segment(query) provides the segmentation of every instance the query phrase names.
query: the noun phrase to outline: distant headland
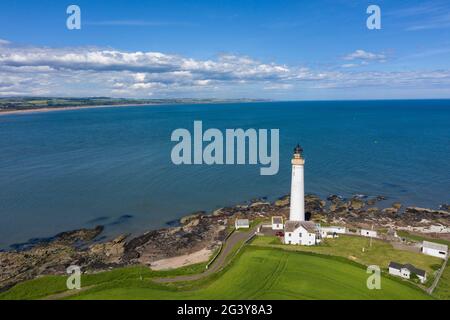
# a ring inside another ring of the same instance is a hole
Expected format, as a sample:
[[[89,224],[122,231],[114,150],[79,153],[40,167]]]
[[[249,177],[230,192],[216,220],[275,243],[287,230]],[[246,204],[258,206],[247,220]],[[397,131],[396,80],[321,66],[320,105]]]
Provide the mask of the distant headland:
[[[178,104],[209,104],[220,103],[265,102],[271,101],[266,99],[236,98],[238,99],[200,98],[179,98],[157,99],[144,99],[122,98],[99,97],[66,98],[60,97],[6,97],[0,99],[0,115],[3,114],[37,112],[41,112],[59,110],[71,110],[85,108],[112,107],[125,107],[130,106],[153,105]]]

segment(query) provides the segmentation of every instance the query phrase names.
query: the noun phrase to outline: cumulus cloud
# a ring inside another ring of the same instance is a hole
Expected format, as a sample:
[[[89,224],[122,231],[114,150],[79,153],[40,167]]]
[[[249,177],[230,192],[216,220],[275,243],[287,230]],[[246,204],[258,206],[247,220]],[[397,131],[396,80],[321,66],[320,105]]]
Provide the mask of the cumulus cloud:
[[[387,58],[383,54],[357,50],[343,58],[347,62],[339,72],[334,69],[315,70],[301,66],[293,66],[271,62],[262,62],[247,56],[224,54],[212,59],[199,59],[158,52],[130,52],[111,49],[95,48],[55,48],[14,46],[5,40],[0,47],[0,96],[17,95],[105,96],[128,97],[229,97],[250,96],[257,97],[265,92],[269,94],[280,92],[298,92],[311,89],[379,87],[394,86],[400,87],[435,86],[448,88],[450,84],[450,74],[448,70],[421,72],[355,72],[350,68],[372,61],[382,61]]]
[[[360,49],[358,49],[344,57],[344,60],[352,61],[356,60],[371,61],[385,61],[386,59],[386,55],[384,54],[380,54],[368,52]]]

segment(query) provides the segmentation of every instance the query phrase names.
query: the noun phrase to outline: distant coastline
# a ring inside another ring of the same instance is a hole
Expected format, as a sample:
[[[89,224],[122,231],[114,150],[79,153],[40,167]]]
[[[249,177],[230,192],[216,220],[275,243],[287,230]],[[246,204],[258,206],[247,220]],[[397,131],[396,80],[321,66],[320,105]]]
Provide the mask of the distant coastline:
[[[191,99],[186,98],[178,99],[124,99],[102,98],[13,98],[0,98],[0,115],[24,114],[40,112],[61,111],[100,108],[123,107],[170,105],[195,104],[207,104],[230,103],[259,102],[268,102],[271,100],[257,99]]]

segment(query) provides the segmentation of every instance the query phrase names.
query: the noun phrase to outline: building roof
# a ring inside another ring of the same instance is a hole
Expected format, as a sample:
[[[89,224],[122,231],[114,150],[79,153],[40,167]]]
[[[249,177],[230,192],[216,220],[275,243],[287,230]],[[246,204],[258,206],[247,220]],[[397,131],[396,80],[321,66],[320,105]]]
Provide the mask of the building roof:
[[[443,244],[435,243],[433,242],[423,241],[423,247],[437,250],[441,251],[448,252],[448,246]]]
[[[235,224],[239,226],[248,226],[249,224],[249,219],[236,219]]]
[[[273,216],[272,219],[272,224],[283,224],[283,217],[279,216]]]
[[[394,262],[391,261],[389,265],[389,268],[393,268],[399,270],[403,268],[403,264],[398,263]]]
[[[311,221],[299,221],[287,220],[285,224],[285,231],[288,232],[292,232],[299,228],[299,227],[303,227],[306,230],[311,233],[315,233],[317,231],[317,227],[315,223]]]
[[[424,270],[416,268],[416,267],[410,264],[403,264],[405,265],[395,262],[390,261],[389,268],[393,268],[399,270],[403,269],[404,268],[409,270],[410,272],[424,277],[426,274],[426,272]]]

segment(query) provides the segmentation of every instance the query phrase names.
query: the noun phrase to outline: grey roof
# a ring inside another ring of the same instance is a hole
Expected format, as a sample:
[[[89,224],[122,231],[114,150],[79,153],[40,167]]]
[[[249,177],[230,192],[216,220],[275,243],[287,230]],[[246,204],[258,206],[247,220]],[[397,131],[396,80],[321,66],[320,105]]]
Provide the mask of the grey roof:
[[[272,218],[272,223],[275,224],[283,224],[283,217],[279,216],[275,216],[273,217]]]
[[[423,241],[423,247],[424,247],[441,251],[448,252],[448,246],[443,244],[436,243],[427,241]]]
[[[391,261],[389,265],[389,268],[393,268],[399,270],[403,268],[403,264],[398,263],[394,262]]]
[[[317,231],[317,227],[315,223],[311,221],[299,221],[287,220],[285,224],[285,231],[288,232],[292,232],[299,228],[300,226],[307,230],[307,231],[311,233],[315,233]]]
[[[409,270],[410,272],[424,277],[426,274],[426,272],[424,270],[416,268],[416,267],[410,264],[403,264],[405,265],[395,262],[390,262],[389,267],[389,268],[393,268],[399,270],[400,270],[403,268],[405,268]]]

